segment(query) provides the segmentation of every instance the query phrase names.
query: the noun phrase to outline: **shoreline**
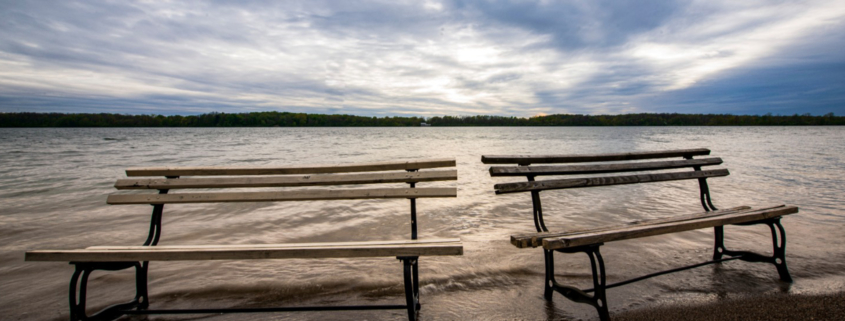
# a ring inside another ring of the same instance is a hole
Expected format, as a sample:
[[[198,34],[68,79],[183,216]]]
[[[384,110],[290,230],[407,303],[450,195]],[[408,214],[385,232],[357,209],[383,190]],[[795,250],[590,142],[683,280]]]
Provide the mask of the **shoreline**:
[[[845,291],[836,293],[807,295],[803,294],[773,294],[726,299],[722,301],[699,304],[681,304],[670,303],[645,307],[611,314],[612,320],[619,321],[664,320],[718,320],[722,321],[735,320],[845,320]]]

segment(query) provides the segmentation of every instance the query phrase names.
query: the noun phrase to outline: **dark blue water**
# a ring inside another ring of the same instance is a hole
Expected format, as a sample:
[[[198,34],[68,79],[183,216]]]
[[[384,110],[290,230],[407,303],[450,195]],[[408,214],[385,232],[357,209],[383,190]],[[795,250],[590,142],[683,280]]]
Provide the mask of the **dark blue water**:
[[[509,244],[509,235],[533,231],[529,195],[494,195],[492,185],[514,179],[491,178],[479,158],[484,154],[546,154],[597,153],[706,147],[724,159],[731,176],[710,180],[715,205],[724,208],[742,205],[790,204],[799,206],[802,212],[784,219],[788,239],[787,260],[796,283],[789,285],[777,282],[777,273],[768,265],[733,262],[657,278],[609,291],[610,313],[677,302],[705,302],[777,292],[800,294],[840,291],[845,283],[845,242],[842,231],[845,220],[845,141],[845,127],[660,127],[590,128],[423,128],[31,129],[0,129],[0,314],[5,321],[67,319],[67,285],[73,268],[65,263],[23,262],[23,252],[28,249],[68,249],[99,245],[140,245],[146,237],[150,206],[107,206],[105,200],[126,167],[215,165],[244,166],[351,163],[402,159],[456,157],[460,180],[428,186],[458,186],[457,199],[420,199],[420,237],[461,237],[465,246],[465,256],[425,258],[421,261],[422,301],[421,320],[524,319],[528,320],[595,318],[594,310],[558,298],[551,304],[542,299],[543,265],[540,249],[517,249]],[[263,306],[284,305],[402,303],[400,263],[391,259],[331,260],[301,260],[186,262],[153,262],[150,276],[151,302],[157,308]],[[172,206],[166,211],[162,244],[236,244],[393,239],[408,238],[407,200]],[[698,186],[693,180],[667,183],[543,193],[547,225],[553,229],[585,227],[698,211]],[[608,244],[603,247],[610,283],[657,270],[706,260],[711,253],[712,231],[702,230]],[[297,313],[277,315],[168,316],[161,319],[350,319],[402,319],[403,310],[341,313]],[[133,296],[131,273],[94,274],[91,283],[91,310]],[[768,230],[761,227],[728,229],[728,246],[768,252],[771,248]],[[583,283],[589,279],[588,262],[578,256],[558,263],[559,279]]]

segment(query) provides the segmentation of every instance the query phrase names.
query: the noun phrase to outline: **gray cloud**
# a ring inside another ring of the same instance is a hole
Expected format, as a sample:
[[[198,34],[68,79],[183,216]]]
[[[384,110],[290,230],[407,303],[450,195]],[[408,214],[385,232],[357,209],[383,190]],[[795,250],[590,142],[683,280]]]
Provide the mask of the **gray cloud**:
[[[564,50],[577,50],[587,48],[604,48],[624,45],[630,35],[654,29],[660,26],[683,7],[676,1],[652,1],[606,0],[604,1],[570,1],[557,3],[539,2],[508,1],[494,2],[461,2],[457,7],[468,8],[477,11],[481,21],[494,26],[501,24],[511,25],[537,33],[552,35],[552,40],[549,44]]]
[[[543,113],[713,112],[725,113],[842,113],[845,109],[842,48],[845,44],[844,7],[835,1],[760,3],[649,1],[607,1],[528,2],[520,1],[431,1],[419,2],[307,1],[303,2],[241,1],[120,2],[70,1],[43,2],[13,1],[0,3],[0,111],[41,111],[191,114],[215,111],[242,112],[265,110],[372,115],[463,115],[486,114],[528,116]]]

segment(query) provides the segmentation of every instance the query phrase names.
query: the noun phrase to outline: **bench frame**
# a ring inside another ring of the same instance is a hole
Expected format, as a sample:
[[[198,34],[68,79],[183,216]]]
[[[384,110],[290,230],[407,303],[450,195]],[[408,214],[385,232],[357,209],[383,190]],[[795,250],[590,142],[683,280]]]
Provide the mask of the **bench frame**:
[[[396,309],[407,310],[409,320],[414,320],[421,306],[419,298],[419,276],[418,256],[396,256],[402,262],[405,299],[405,305],[368,305],[247,308],[149,310],[148,277],[149,261],[114,262],[110,261],[95,262],[72,261],[68,264],[75,265],[75,270],[71,278],[69,290],[70,320],[113,320],[124,315],[238,313],[273,312],[357,310],[392,310]],[[136,295],[131,301],[109,306],[91,315],[86,315],[87,285],[90,276],[95,270],[110,271],[125,270],[135,268]],[[159,168],[155,169],[127,169],[127,176],[141,176],[164,173],[166,180],[177,179],[180,177],[166,175],[181,172],[186,175],[208,175],[209,168],[189,170],[177,168]],[[164,204],[151,204],[153,208],[148,236],[143,246],[157,246],[162,233],[162,219]],[[429,168],[449,166],[455,166],[455,160],[432,160],[431,164],[417,168],[414,161],[406,163],[405,171],[410,173],[418,172],[420,168]],[[410,202],[411,232],[411,240],[418,240],[416,198],[408,198]],[[305,168],[306,173],[327,173],[342,172],[345,168],[339,166],[342,170],[332,171],[323,167]],[[272,174],[272,169],[253,173],[243,167],[243,175]],[[42,260],[35,257],[39,251],[29,251],[26,260]],[[376,171],[393,169],[375,168],[371,165],[382,165],[390,163],[376,163],[372,164],[363,164]],[[159,194],[167,194],[170,189],[158,189]],[[416,188],[416,182],[408,181],[409,188]],[[285,167],[280,172],[290,174]],[[232,173],[231,167],[227,173]],[[209,174],[213,175],[227,175],[225,174]],[[211,167],[212,172],[216,169]],[[350,171],[361,171],[354,169]]]
[[[403,270],[404,288],[406,305],[361,305],[339,306],[316,306],[252,308],[190,309],[149,310],[149,297],[147,287],[147,275],[149,262],[69,262],[76,267],[71,279],[69,296],[71,320],[113,320],[124,315],[188,314],[245,313],[270,312],[330,311],[349,310],[387,310],[404,309],[408,311],[409,320],[415,320],[417,311],[421,308],[419,298],[418,257],[396,257],[403,262]],[[132,301],[113,305],[91,315],[86,315],[86,303],[87,281],[92,272],[96,270],[113,271],[128,269],[134,267],[136,272],[136,295]]]
[[[545,266],[544,299],[552,300],[554,291],[559,293],[569,300],[594,306],[603,321],[610,320],[606,296],[607,289],[624,285],[662,275],[733,260],[752,262],[769,263],[775,265],[781,281],[793,282],[786,265],[785,256],[786,237],[784,229],[780,222],[781,216],[759,220],[735,224],[743,226],[765,224],[771,229],[774,255],[769,256],[747,251],[738,251],[726,249],[724,242],[724,226],[714,226],[714,247],[712,260],[691,265],[648,274],[612,284],[607,284],[605,264],[599,249],[604,243],[598,243],[558,249],[543,249]],[[692,149],[655,152],[642,152],[618,154],[551,156],[482,156],[482,162],[489,164],[510,164],[517,163],[519,168],[527,167],[534,161],[541,163],[572,163],[635,160],[658,158],[681,157],[686,160],[692,160],[694,156],[711,154],[709,149]],[[575,253],[585,253],[590,260],[593,288],[584,289],[559,283],[555,278],[554,252],[570,254]],[[543,213],[539,190],[531,190],[534,224],[538,233],[550,232],[544,222]],[[706,213],[717,210],[712,201],[706,175],[701,175],[698,179],[701,204]],[[529,173],[510,173],[502,176],[526,176],[528,182],[535,182],[535,176]],[[695,174],[703,173],[701,166],[686,166],[694,169]],[[575,172],[558,174],[582,174],[591,172],[587,170],[582,173]],[[607,170],[602,172],[621,172],[619,171]]]

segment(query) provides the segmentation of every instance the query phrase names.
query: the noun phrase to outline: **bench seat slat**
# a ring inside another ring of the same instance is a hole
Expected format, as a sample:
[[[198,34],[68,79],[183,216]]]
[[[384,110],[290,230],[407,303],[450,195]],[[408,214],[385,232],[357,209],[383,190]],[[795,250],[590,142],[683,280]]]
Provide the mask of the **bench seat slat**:
[[[332,242],[298,243],[262,244],[238,244],[216,245],[167,245],[145,246],[95,246],[87,247],[86,250],[157,250],[190,249],[226,249],[249,248],[270,248],[293,247],[299,248],[332,246],[341,247],[347,247],[377,245],[402,245],[406,244],[415,245],[433,243],[439,243],[460,242],[460,238],[450,238],[448,239],[432,239],[410,240],[392,240],[370,241]]]
[[[188,246],[161,248],[157,246],[151,247],[118,247],[114,249],[50,250],[27,251],[25,257],[26,261],[56,261],[91,262],[159,261],[214,260],[277,259],[331,258],[376,257],[463,255],[463,247],[459,239],[451,239],[432,242],[371,242],[371,244],[362,244],[326,243],[321,246],[311,243],[300,246],[296,244],[266,244],[259,246],[218,246],[214,247],[202,246]]]
[[[701,166],[709,166],[722,164],[722,158],[708,158],[704,159],[699,159],[668,161],[629,163],[599,164],[595,165],[572,165],[550,166],[492,166],[489,171],[491,176],[518,176],[559,175],[590,174],[602,173],[625,172],[635,171],[656,170],[672,169]]]
[[[741,206],[737,207],[713,211],[688,214],[641,221],[636,221],[621,225],[608,226],[588,229],[564,231],[565,232],[549,232],[520,234],[511,236],[511,243],[518,248],[533,248],[543,245],[543,240],[547,238],[554,238],[577,234],[592,233],[622,229],[633,226],[642,226],[684,221],[688,220],[719,216],[736,213],[743,211],[751,210],[750,206]]]
[[[245,202],[254,202],[332,200],[340,200],[388,198],[424,198],[447,197],[457,197],[457,188],[380,188],[378,189],[346,189],[324,190],[309,190],[265,192],[200,193],[154,194],[112,194],[108,196],[107,203],[115,205],[130,204],[173,204],[196,203]]]
[[[717,170],[696,171],[652,174],[645,174],[621,176],[592,177],[586,178],[562,179],[527,182],[506,183],[493,185],[497,194],[563,189],[616,185],[669,181],[713,177],[725,176],[729,175],[728,169],[719,169]]]
[[[457,170],[440,170],[438,171],[379,173],[349,174],[310,175],[296,176],[229,177],[193,178],[166,179],[162,178],[152,179],[118,179],[114,187],[119,190],[146,189],[176,189],[199,188],[234,188],[257,187],[286,187],[355,184],[404,183],[453,180],[457,180]]]
[[[650,225],[626,227],[616,230],[587,233],[554,238],[544,238],[543,247],[548,250],[560,249],[593,244],[671,233],[698,229],[733,224],[737,224],[761,220],[791,214],[798,212],[798,208],[793,206],[778,206],[780,207],[745,211],[721,216],[709,217],[679,222],[674,222]]]
[[[366,172],[396,170],[405,170],[447,167],[456,167],[455,158],[449,159],[434,159],[351,164],[329,165],[295,166],[245,167],[220,167],[216,166],[196,167],[162,167],[130,168],[125,171],[128,177],[144,176],[214,176],[237,175],[285,175],[339,173],[350,172]]]
[[[679,157],[706,155],[710,155],[710,150],[705,148],[697,149],[670,150],[662,151],[640,152],[583,155],[486,155],[482,156],[482,162],[486,164],[525,164],[523,165],[542,163],[574,163],[589,162],[612,161],[637,160],[647,159]]]

